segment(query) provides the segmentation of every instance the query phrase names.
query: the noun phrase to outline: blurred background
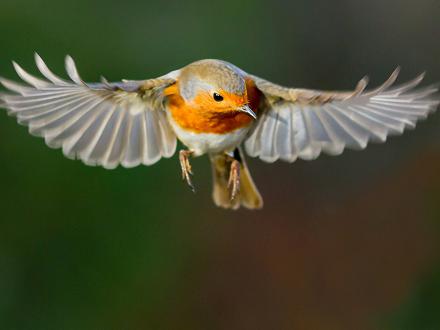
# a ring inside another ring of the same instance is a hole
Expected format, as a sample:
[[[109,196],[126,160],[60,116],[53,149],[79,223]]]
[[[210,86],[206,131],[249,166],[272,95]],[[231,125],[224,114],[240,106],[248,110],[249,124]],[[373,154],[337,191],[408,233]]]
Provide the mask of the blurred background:
[[[194,160],[196,196],[181,181],[177,157],[146,167],[108,171],[65,159],[60,151],[47,148],[42,140],[32,137],[3,112],[0,117],[0,329],[189,329],[193,330],[238,329],[440,329],[440,114],[435,115],[412,131],[362,152],[347,151],[340,157],[323,156],[312,162],[266,164],[254,159],[249,160],[254,177],[265,199],[265,210],[230,212],[215,208],[211,200],[210,166],[206,157]],[[223,58],[254,74],[285,85],[323,89],[351,89],[362,76],[369,73],[373,86],[383,81],[398,64],[403,67],[402,80],[427,70],[427,83],[440,82],[440,4],[438,0],[353,0],[335,1],[319,0],[187,1],[105,0],[0,0],[0,74],[15,79],[10,60],[16,60],[34,74],[33,52],[37,50],[55,72],[62,74],[65,53],[73,56],[85,81],[97,81],[102,73],[108,80],[141,79],[158,76],[201,58]]]

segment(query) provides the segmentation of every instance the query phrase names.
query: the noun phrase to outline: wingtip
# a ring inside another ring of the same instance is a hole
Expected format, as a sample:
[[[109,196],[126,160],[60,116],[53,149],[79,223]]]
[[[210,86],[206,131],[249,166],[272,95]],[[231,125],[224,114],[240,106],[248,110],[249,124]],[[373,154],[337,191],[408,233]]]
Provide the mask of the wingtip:
[[[18,63],[13,60],[12,59],[12,64],[14,69],[19,77],[24,80],[26,79],[22,78],[27,75],[27,73]]]
[[[394,85],[400,73],[401,69],[401,67],[399,66],[397,66],[386,81],[380,86],[375,89],[372,90],[367,92],[365,95],[370,97],[379,93],[381,93],[387,90]]]
[[[66,54],[65,58],[65,62],[68,63],[73,63],[74,65],[74,61],[71,55],[67,54]]]
[[[79,85],[86,85],[86,84],[82,79],[79,74],[75,63],[73,59],[70,55],[66,55],[65,60],[65,65],[67,73],[72,81]]]
[[[364,82],[368,84],[370,80],[370,79],[369,75],[365,75],[361,80],[362,81],[366,81]]]
[[[15,70],[16,71],[23,70],[19,64],[14,60],[11,61],[11,62]]]
[[[65,57],[65,62],[66,70],[69,71],[69,68],[76,69],[76,65],[72,57],[68,54]]]
[[[44,61],[41,56],[40,56],[38,52],[34,52],[34,60],[38,67],[40,63],[44,63]]]
[[[359,95],[363,93],[367,87],[369,83],[369,76],[366,75],[359,81],[355,88],[355,95]]]
[[[421,83],[425,78],[427,73],[428,72],[424,71],[422,72],[415,77],[414,80],[415,84],[417,84],[417,85]]]
[[[391,74],[389,80],[394,82],[392,83],[394,83],[396,79],[397,79],[401,72],[401,66],[399,66],[401,65],[397,66]]]
[[[44,64],[44,62],[40,55],[36,52],[34,52],[34,60],[37,66],[37,68],[41,69],[40,68],[41,64]]]
[[[28,74],[18,63],[13,60],[12,59],[12,64],[14,68],[14,69],[18,75],[21,79],[26,80],[22,77],[29,75]]]

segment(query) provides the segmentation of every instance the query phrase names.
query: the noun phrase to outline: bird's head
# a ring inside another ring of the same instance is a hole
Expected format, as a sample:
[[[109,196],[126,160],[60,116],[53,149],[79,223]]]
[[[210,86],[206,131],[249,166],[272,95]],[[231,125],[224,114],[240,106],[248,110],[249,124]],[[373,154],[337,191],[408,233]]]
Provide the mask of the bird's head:
[[[224,62],[216,60],[204,60],[193,63],[182,69],[179,79],[179,91],[182,98],[194,108],[212,116],[226,116],[243,113],[255,119],[256,115],[249,105],[248,95],[246,85],[246,81],[242,73],[232,66]]]

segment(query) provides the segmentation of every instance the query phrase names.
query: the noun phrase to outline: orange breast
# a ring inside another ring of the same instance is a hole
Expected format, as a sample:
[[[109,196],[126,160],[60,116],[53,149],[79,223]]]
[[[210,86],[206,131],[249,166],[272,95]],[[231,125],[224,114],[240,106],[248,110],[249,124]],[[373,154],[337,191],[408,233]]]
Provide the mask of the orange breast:
[[[198,133],[215,133],[217,134],[228,133],[251,124],[255,120],[248,115],[238,112],[219,112],[202,106],[195,107],[188,104],[185,101],[180,95],[178,91],[178,85],[169,86],[165,92],[168,97],[168,106],[174,121],[184,129]],[[250,107],[258,116],[258,106],[260,101],[261,93],[255,86],[252,80],[247,80],[247,95]]]

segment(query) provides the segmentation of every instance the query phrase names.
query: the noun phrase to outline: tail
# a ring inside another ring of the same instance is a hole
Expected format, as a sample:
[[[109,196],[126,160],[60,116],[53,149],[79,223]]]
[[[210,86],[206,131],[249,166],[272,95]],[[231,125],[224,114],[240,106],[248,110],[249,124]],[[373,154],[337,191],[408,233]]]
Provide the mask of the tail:
[[[236,149],[234,153],[238,157],[234,157],[240,162],[240,189],[239,193],[234,200],[231,200],[230,195],[230,191],[228,187],[228,183],[231,165],[233,160],[231,157],[224,154],[219,154],[211,155],[210,157],[213,173],[213,198],[216,205],[223,208],[232,209],[238,209],[241,205],[249,209],[261,209],[263,206],[263,200],[254,183],[250,174],[244,158],[240,149]]]

